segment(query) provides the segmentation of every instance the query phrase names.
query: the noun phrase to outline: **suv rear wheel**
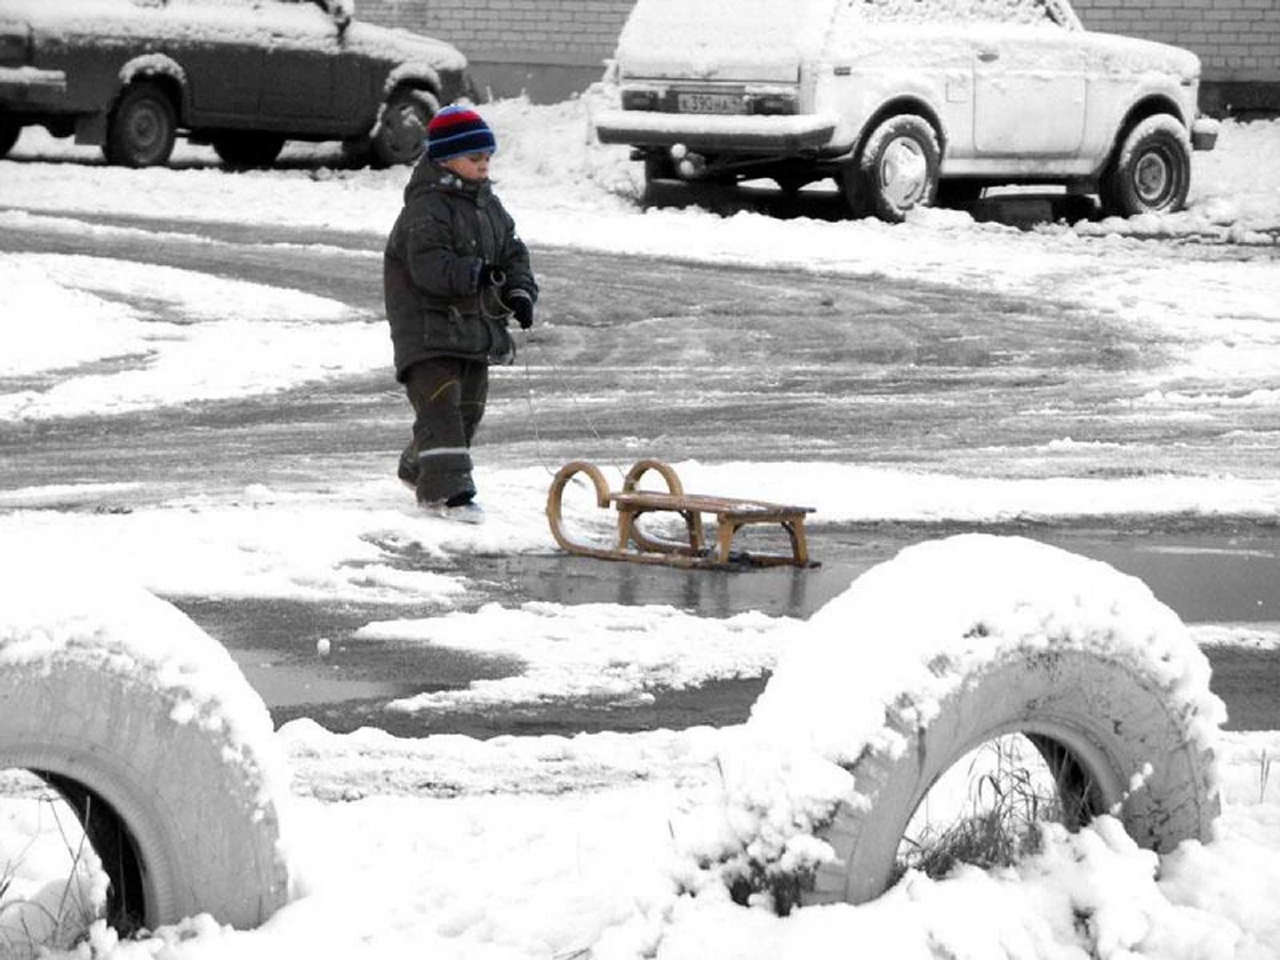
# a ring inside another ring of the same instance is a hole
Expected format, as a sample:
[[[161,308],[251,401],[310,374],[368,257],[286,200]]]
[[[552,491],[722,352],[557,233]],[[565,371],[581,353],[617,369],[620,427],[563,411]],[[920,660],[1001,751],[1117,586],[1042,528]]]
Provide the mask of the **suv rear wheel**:
[[[1139,214],[1174,212],[1184,205],[1189,188],[1191,169],[1191,149],[1186,130],[1176,118],[1165,113],[1143,119],[1125,135],[1114,158],[1103,177],[1100,193],[1105,212],[1125,217]]]
[[[108,121],[107,139],[103,146],[104,155],[109,163],[135,167],[142,167],[165,164],[172,152],[176,135],[176,112],[171,100],[163,88],[154,83],[144,81],[127,88],[112,111]]]
[[[859,181],[855,186],[865,193],[865,199],[874,214],[888,222],[901,222],[908,211],[916,207],[932,205],[937,194],[941,152],[936,134],[928,121],[918,115],[904,114],[888,119],[875,128],[863,147],[857,166]],[[846,183],[846,195],[851,193],[850,184]]]

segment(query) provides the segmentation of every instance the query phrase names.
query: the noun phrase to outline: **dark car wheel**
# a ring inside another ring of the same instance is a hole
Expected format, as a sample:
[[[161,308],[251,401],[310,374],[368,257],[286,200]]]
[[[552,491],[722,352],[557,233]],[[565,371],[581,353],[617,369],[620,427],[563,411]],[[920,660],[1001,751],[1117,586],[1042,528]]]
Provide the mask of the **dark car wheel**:
[[[268,167],[276,160],[284,146],[285,138],[279,135],[249,132],[223,133],[211,139],[212,147],[225,166],[234,170],[239,170]]]
[[[109,118],[107,136],[103,151],[108,163],[134,167],[142,167],[165,164],[171,155],[176,135],[176,113],[172,102],[163,88],[151,82],[140,82],[128,88],[118,101]]]
[[[0,158],[7,156],[19,137],[22,129],[20,125],[6,117],[0,117]]]
[[[886,120],[873,131],[863,148],[858,165],[861,175],[860,188],[866,190],[866,198],[877,217],[890,222],[901,222],[908,211],[916,207],[932,205],[937,194],[941,153],[937,138],[931,125],[918,115],[904,114]]]
[[[1140,214],[1174,212],[1184,205],[1189,188],[1191,169],[1191,150],[1185,129],[1174,117],[1162,114],[1150,117],[1140,122],[1125,136],[1100,185],[1100,196],[1106,213],[1127,217]]]
[[[372,164],[383,167],[414,162],[422,152],[427,124],[439,109],[439,104],[435,97],[427,91],[414,89],[402,89],[393,93],[386,103],[380,120],[371,138]]]

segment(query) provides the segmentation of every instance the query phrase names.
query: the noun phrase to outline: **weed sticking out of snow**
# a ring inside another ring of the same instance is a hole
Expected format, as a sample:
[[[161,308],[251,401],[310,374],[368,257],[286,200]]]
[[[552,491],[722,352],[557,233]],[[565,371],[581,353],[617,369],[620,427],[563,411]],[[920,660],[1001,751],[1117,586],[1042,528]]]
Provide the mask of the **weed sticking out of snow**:
[[[106,904],[108,877],[74,813],[62,798],[30,774],[9,772],[4,775],[5,794],[20,793],[20,798],[5,800],[0,808],[0,955],[9,960],[26,960],[49,955],[48,951],[69,950],[86,937],[91,926],[102,917]]]
[[[982,868],[1005,867],[1042,849],[1046,822],[1065,822],[1070,826],[1082,821],[1085,811],[1067,812],[1052,776],[1029,740],[1021,735],[1007,735],[985,744],[954,765],[930,791],[915,812],[900,845],[895,881],[911,869],[938,880],[952,873],[962,863]]]

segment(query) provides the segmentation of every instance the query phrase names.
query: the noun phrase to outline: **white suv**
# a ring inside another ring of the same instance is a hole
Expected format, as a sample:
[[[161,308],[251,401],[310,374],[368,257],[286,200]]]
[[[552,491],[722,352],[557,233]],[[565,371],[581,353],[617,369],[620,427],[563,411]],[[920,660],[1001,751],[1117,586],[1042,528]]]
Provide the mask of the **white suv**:
[[[940,191],[957,200],[975,198],[986,185],[1017,183],[1062,183],[1075,193],[1098,193],[1106,212],[1124,215],[1177,210],[1188,195],[1192,149],[1213,149],[1218,125],[1197,115],[1200,59],[1180,47],[1084,30],[1067,0],[638,0],[620,38],[617,57],[622,109],[598,114],[594,123],[601,142],[633,145],[635,159],[644,159],[646,178],[704,179],[727,182],[770,176],[788,191],[825,177],[835,177],[854,212],[900,221],[912,207],[932,204]]]

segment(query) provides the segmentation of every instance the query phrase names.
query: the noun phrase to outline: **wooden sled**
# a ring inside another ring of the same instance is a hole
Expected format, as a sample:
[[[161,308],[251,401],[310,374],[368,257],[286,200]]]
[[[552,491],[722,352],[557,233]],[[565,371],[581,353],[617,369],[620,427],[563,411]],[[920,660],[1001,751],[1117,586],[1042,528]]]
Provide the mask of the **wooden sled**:
[[[556,473],[548,496],[547,513],[553,535],[558,545],[569,553],[602,559],[664,564],[692,568],[716,568],[743,564],[769,566],[789,565],[810,567],[804,524],[806,516],[814,508],[782,505],[773,503],[685,493],[679,477],[669,464],[648,458],[637,462],[627,474],[621,491],[611,491],[598,467],[586,461],[571,461]],[[562,497],[569,480],[578,473],[585,473],[594,484],[598,507],[618,510],[617,547],[610,548],[577,542],[565,532],[562,514]],[[736,533],[745,525],[773,522],[782,525],[790,540],[791,554],[733,553],[732,544]],[[654,537],[642,531],[637,522],[642,514],[668,511],[679,514],[686,524],[687,542],[680,542]],[[652,469],[666,481],[667,492],[638,489],[639,480]],[[715,516],[715,543],[707,543],[703,514]]]

